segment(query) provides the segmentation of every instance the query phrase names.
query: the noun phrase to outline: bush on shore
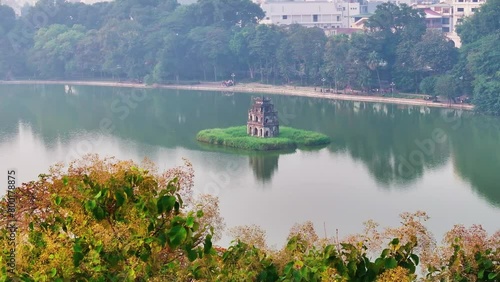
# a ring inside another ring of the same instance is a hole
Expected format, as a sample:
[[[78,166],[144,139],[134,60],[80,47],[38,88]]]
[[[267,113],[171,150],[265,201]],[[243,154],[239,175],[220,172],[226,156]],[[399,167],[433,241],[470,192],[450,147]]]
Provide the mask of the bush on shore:
[[[26,183],[16,189],[16,208],[9,207],[8,196],[4,196],[0,205],[0,244],[4,251],[0,252],[0,281],[395,281],[498,281],[500,269],[500,231],[489,237],[479,225],[468,228],[458,225],[446,234],[443,246],[438,246],[423,224],[429,217],[423,212],[401,214],[401,226],[380,231],[374,222],[368,220],[363,233],[340,240],[336,238],[319,238],[311,221],[292,227],[286,246],[278,250],[269,249],[265,242],[265,232],[256,226],[244,226],[233,229],[234,243],[227,249],[214,246],[212,240],[224,229],[216,198],[195,199],[192,194],[194,172],[190,164],[159,173],[153,164],[146,162],[140,166],[132,162],[87,156],[70,164],[66,170],[62,165],[53,166],[47,174],[41,174],[38,180]],[[8,222],[16,219],[16,230],[9,228]],[[423,275],[417,279],[416,272],[420,265]]]

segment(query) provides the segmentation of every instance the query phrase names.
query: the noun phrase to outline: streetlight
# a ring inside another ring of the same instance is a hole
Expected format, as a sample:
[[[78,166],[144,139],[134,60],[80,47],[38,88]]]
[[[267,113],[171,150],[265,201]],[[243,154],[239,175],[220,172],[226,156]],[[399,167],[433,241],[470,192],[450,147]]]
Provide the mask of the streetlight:
[[[324,86],[326,80],[327,79],[323,78],[321,80],[323,84],[323,91],[325,87]]]
[[[235,78],[235,74],[233,72],[231,75],[233,83],[234,86],[236,84],[234,78]]]
[[[390,83],[391,89],[391,95],[393,98],[393,94],[395,83],[393,82]]]

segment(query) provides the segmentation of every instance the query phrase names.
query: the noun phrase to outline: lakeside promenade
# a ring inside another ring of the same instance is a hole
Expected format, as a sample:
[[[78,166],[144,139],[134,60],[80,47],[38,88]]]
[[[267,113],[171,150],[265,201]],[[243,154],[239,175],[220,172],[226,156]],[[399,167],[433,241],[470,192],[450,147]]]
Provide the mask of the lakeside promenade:
[[[33,80],[14,80],[10,81],[0,81],[0,85],[33,84],[41,84],[76,85],[114,87],[121,87],[136,88],[153,89],[157,88],[187,90],[234,92],[257,93],[274,94],[295,96],[310,97],[328,99],[367,102],[396,104],[458,109],[467,110],[473,110],[474,106],[469,104],[458,104],[438,102],[434,102],[422,99],[418,99],[386,97],[362,94],[355,92],[347,94],[337,94],[329,92],[320,92],[319,88],[309,87],[289,86],[281,85],[279,86],[256,83],[243,83],[227,87],[215,82],[206,82],[194,85],[180,85],[160,84],[146,85],[141,83],[125,82],[103,81],[65,81],[59,80],[55,81]]]

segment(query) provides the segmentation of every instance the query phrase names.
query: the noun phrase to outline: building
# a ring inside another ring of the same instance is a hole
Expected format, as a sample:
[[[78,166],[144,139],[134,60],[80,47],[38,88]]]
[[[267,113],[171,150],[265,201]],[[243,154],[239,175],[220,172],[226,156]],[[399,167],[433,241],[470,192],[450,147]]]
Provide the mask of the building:
[[[452,24],[453,28],[451,32],[448,37],[455,42],[456,48],[461,46],[460,38],[456,32],[456,27],[462,22],[465,17],[469,17],[473,15],[476,10],[483,4],[487,1],[485,0],[451,0],[452,9],[453,11]]]
[[[420,4],[413,7],[422,10],[426,13],[426,23],[428,28],[441,29],[450,40],[454,41],[456,48],[461,46],[460,38],[456,32],[456,27],[462,22],[464,18],[472,16],[474,13],[486,0],[447,0],[447,3],[431,4]],[[439,27],[439,17],[441,21],[441,27]]]
[[[430,30],[436,30],[442,32],[443,30],[443,15],[429,8],[426,8],[422,9],[425,14],[426,29]],[[449,17],[448,19],[448,25],[449,23]],[[448,26],[448,30],[449,32],[449,28]]]
[[[449,4],[443,3],[439,3],[441,4],[434,4],[429,6],[430,9],[434,12],[442,16],[442,31],[443,32],[447,34],[453,31],[453,9],[451,5]]]
[[[359,14],[360,8],[360,4],[355,1],[337,1],[306,1],[300,2],[288,1],[264,2],[260,6],[267,16],[260,22],[266,24],[286,25],[295,24],[299,24],[306,27],[318,27],[325,30],[337,28],[349,28],[354,21],[353,16]]]
[[[275,110],[270,98],[259,97],[254,99],[254,103],[248,112],[247,130],[247,134],[251,136],[255,136],[264,138],[271,137],[277,137],[279,134],[279,127],[278,114]]]

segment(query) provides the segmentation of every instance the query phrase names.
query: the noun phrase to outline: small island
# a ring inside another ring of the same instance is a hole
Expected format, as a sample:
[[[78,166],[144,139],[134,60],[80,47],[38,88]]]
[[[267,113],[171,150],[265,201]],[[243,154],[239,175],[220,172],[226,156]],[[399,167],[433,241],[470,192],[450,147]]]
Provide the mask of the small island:
[[[331,142],[330,138],[323,134],[315,132],[279,126],[277,111],[274,110],[274,106],[269,98],[259,97],[254,100],[254,103],[248,113],[248,119],[247,126],[239,126],[222,129],[218,128],[202,130],[197,134],[196,139],[201,142],[246,150],[261,151],[294,149],[298,147],[309,147],[326,145]]]

